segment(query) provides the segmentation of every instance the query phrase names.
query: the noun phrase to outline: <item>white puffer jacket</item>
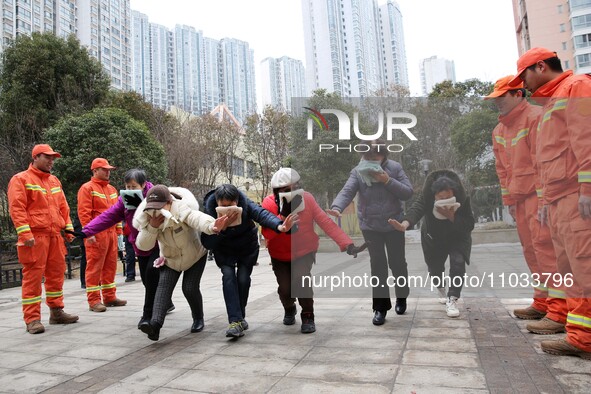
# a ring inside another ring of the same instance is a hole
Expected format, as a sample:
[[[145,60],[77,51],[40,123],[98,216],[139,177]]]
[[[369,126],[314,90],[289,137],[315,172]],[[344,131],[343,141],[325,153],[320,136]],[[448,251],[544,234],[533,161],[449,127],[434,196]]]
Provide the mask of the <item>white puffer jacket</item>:
[[[170,210],[172,217],[168,219],[158,228],[154,228],[149,224],[150,216],[144,212],[146,200],[142,201],[134,214],[133,225],[139,232],[135,243],[138,249],[147,251],[152,249],[158,240],[160,251],[160,255],[166,258],[166,265],[172,269],[181,272],[189,269],[207,252],[200,242],[200,233],[213,234],[214,218],[199,211],[199,205],[194,196],[188,189],[176,187],[169,187],[170,193],[179,195],[183,199],[178,199],[173,196],[173,202]]]

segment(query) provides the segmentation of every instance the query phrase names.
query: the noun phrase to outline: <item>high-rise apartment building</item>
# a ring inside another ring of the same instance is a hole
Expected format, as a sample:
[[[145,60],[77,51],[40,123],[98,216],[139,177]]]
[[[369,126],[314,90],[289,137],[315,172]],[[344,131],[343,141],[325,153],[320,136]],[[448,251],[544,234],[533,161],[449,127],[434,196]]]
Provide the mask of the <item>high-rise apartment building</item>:
[[[130,0],[76,0],[77,14],[77,35],[82,44],[88,48],[90,54],[99,60],[105,70],[111,77],[111,87],[123,91],[132,90],[132,67],[131,60],[132,52]]]
[[[591,73],[591,0],[513,0],[513,5],[516,33],[519,55],[534,47],[544,47],[554,51],[562,61],[564,69],[571,69],[578,73]]]
[[[203,36],[201,32],[192,27],[183,25],[176,25],[174,33],[176,68],[176,106],[192,114],[203,114],[207,110],[203,108],[202,97],[202,83],[201,79],[202,59]]]
[[[380,6],[380,29],[382,42],[384,78],[385,86],[398,85],[408,87],[409,83],[402,17],[399,5],[394,1],[390,0],[385,4]]]
[[[280,58],[267,58],[261,61],[262,106],[268,105],[286,111],[291,112],[291,102],[293,97],[306,97],[306,91],[305,71],[301,61],[284,56]]]
[[[435,85],[446,80],[449,80],[454,83],[456,82],[455,71],[455,66],[453,61],[437,57],[436,55],[429,58],[423,59],[420,64],[420,73],[422,94],[426,96],[430,93]]]
[[[0,42],[0,53],[4,46],[12,39],[21,34],[28,35],[34,32],[52,32],[61,37],[67,37],[68,35],[76,33],[76,17],[75,0],[3,0],[0,4],[0,13],[2,16],[2,39]]]
[[[302,0],[302,6],[306,55],[306,76],[308,90],[322,88],[339,93],[344,97],[366,97],[387,86],[390,81],[396,81],[396,72],[401,85],[408,80],[404,80],[406,58],[401,57],[405,52],[402,31],[402,18],[397,4],[390,0],[384,9],[380,10],[376,0]],[[393,63],[396,56],[396,65],[387,63]]]
[[[151,100],[152,104],[163,109],[168,110],[171,106],[175,104],[175,96],[176,92],[175,87],[175,73],[176,61],[174,49],[174,36],[172,31],[164,26],[152,23],[150,23],[150,45],[151,67],[150,83],[152,88]]]
[[[136,11],[132,11],[131,37],[132,39],[132,81],[134,90],[143,96],[146,101],[152,102],[151,69],[151,43],[150,24],[147,15],[140,13]]]
[[[223,38],[219,42],[220,97],[222,101],[239,120],[244,120],[245,116],[256,110],[255,75],[254,66],[254,53],[247,42],[230,38]]]

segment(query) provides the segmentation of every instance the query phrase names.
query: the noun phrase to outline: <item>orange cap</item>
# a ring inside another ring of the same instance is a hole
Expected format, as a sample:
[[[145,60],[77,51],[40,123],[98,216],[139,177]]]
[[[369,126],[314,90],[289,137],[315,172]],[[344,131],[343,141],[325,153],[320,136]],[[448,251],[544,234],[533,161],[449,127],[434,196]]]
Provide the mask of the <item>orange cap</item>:
[[[514,79],[514,75],[509,75],[502,78],[498,79],[495,83],[493,92],[488,95],[483,99],[490,99],[502,96],[504,94],[509,91],[523,88],[523,84],[520,79],[519,84],[515,86],[509,86],[509,82]]]
[[[32,152],[32,156],[34,159],[37,155],[42,154],[53,156],[60,158],[62,157],[60,153],[53,151],[53,149],[47,144],[38,144],[33,147]]]
[[[111,166],[107,160],[103,158],[95,158],[92,162],[91,166],[91,170],[97,169],[98,168],[111,169],[115,169],[116,167]]]
[[[513,87],[517,85],[521,82],[520,75],[529,67],[535,64],[539,61],[541,61],[556,57],[557,57],[556,52],[551,51],[545,48],[540,47],[536,47],[531,49],[526,52],[518,59],[517,64],[517,68],[518,70],[514,78],[509,82],[509,86]]]

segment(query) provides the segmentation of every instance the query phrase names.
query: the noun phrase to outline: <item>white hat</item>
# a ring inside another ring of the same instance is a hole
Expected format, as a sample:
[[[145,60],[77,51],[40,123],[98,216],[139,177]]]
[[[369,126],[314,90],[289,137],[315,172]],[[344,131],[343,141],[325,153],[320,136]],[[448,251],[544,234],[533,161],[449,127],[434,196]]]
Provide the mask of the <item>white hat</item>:
[[[271,183],[271,188],[275,189],[285,187],[294,184],[300,180],[300,176],[297,171],[290,168],[281,168],[272,176]]]

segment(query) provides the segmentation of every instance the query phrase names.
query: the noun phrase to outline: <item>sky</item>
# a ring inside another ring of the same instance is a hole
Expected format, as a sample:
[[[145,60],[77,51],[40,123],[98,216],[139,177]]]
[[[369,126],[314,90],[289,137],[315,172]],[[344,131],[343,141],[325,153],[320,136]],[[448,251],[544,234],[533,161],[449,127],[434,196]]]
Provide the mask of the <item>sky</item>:
[[[411,95],[421,95],[419,69],[420,60],[434,55],[454,61],[457,81],[475,78],[491,82],[516,71],[517,49],[511,0],[398,0],[403,16],[406,49]],[[257,76],[257,91],[261,92],[259,76],[260,61],[267,57],[287,56],[300,60],[305,64],[305,56],[301,0],[131,0],[131,8],[147,15],[150,21],[173,29],[176,24],[190,25],[203,32],[204,36],[216,39],[228,37],[247,41],[254,52]],[[387,0],[378,0],[378,4],[384,4]]]

